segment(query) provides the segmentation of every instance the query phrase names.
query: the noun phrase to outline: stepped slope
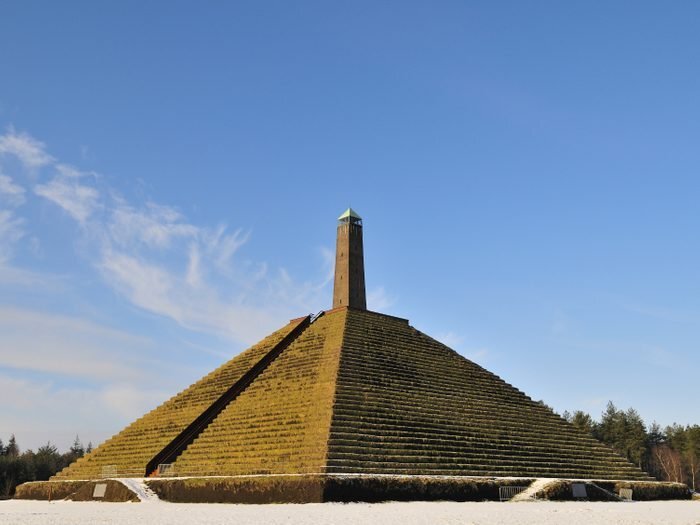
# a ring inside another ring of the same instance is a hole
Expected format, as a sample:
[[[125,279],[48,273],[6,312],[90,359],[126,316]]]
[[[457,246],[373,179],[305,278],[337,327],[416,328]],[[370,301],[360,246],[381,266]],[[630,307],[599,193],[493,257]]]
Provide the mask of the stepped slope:
[[[546,477],[646,480],[648,476],[603,444],[580,432],[567,422],[498,377],[410,326],[407,321],[367,311],[349,310],[339,368],[329,443],[327,471],[331,473],[350,473]]]
[[[496,476],[642,480],[651,478],[610,449],[574,427],[503,380],[410,326],[406,320],[371,312],[344,307],[331,310],[310,324],[307,318],[293,321],[140,419],[59,474],[55,479],[93,479],[102,475],[102,467],[115,464],[119,475],[143,476],[146,464],[248,371],[274,348],[283,350],[197,433],[173,463],[175,476],[287,474],[342,474]],[[277,346],[290,333],[291,343]]]
[[[52,479],[93,479],[103,477],[105,467],[115,471],[109,476],[132,477],[140,477],[144,475],[148,462],[268,352],[288,334],[303,322],[305,318],[298,318],[291,321],[284,327],[268,336],[252,347],[232,359],[150,412],[146,414],[106,441],[89,454],[81,458],[61,471]]]
[[[175,462],[174,468],[177,475],[196,475],[204,472],[210,475],[322,473],[325,462],[336,377],[347,310],[343,309],[328,313],[314,322],[233,402],[227,407]]]

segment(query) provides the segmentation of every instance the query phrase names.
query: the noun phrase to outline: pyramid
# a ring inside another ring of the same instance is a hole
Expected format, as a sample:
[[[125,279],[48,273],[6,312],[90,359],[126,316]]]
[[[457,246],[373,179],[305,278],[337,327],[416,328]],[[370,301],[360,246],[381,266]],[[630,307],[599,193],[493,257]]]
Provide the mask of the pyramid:
[[[589,436],[497,376],[411,326],[407,320],[366,310],[361,217],[351,209],[339,217],[333,309],[312,316],[297,318],[162,404],[59,473],[53,480],[97,479],[107,477],[173,476],[177,477],[282,475],[514,477],[649,481],[649,476],[608,447]]]

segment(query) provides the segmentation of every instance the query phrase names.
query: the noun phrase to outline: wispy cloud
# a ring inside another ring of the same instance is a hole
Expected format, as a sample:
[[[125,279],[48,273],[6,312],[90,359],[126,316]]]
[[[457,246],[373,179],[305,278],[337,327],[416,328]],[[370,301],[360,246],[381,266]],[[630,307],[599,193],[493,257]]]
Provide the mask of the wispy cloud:
[[[4,135],[0,135],[0,155],[11,155],[15,157],[28,169],[36,169],[51,163],[55,160],[47,152],[44,144],[25,133],[18,133],[10,126]]]
[[[11,432],[15,434],[21,449],[36,448],[46,443],[47,437],[62,450],[66,450],[78,433],[85,444],[91,440],[93,445],[97,445],[113,434],[115,430],[135,417],[160,404],[170,394],[164,391],[134,384],[106,384],[94,388],[60,385],[49,379],[32,379],[18,377],[0,372],[0,398],[12,399],[12,403],[5,403],[3,407],[3,432]]]
[[[464,337],[451,331],[439,334],[434,338],[436,339],[452,349],[456,349],[465,341]]]
[[[13,304],[10,296],[23,298],[30,294],[47,297],[46,305],[54,304],[52,297],[80,295],[78,282],[89,280],[91,288],[115,293],[125,305],[135,305],[142,317],[157,316],[183,327],[173,338],[180,341],[180,357],[190,350],[201,359],[203,352],[221,358],[231,356],[230,343],[250,344],[293,317],[327,306],[335,253],[325,246],[318,249],[319,280],[304,281],[266,261],[251,261],[241,253],[252,233],[244,228],[197,224],[176,208],[150,199],[127,198],[108,183],[111,179],[66,163],[48,153],[45,143],[10,128],[0,139],[0,169],[11,166],[12,177],[0,170],[0,285],[3,294],[0,306],[0,397],[17,400],[3,411],[2,424],[34,447],[48,435],[68,443],[78,431],[84,439],[100,441],[133,418],[163,401],[171,392],[149,387],[153,368],[166,377],[184,378],[183,385],[192,380],[180,367],[190,358],[171,359],[156,342],[102,324],[105,312],[99,312],[93,317],[47,309],[33,309],[20,299]],[[36,270],[44,265],[23,264],[40,241],[32,233],[48,229],[31,211],[39,201],[60,212],[80,227],[69,232],[75,242],[63,243],[81,273],[56,276]],[[369,291],[368,306],[379,311],[391,306],[395,300],[381,287]],[[83,433],[79,424],[90,421],[86,429],[103,428],[96,435]]]
[[[0,203],[4,202],[12,206],[19,206],[25,202],[25,189],[19,185],[15,183],[13,179],[7,175],[5,175],[0,172]]]
[[[167,269],[160,265],[119,252],[106,252],[101,263],[101,268],[106,280],[111,286],[135,305],[149,312],[170,318],[188,329],[211,333],[242,342],[249,343],[260,337],[261,329],[268,330],[274,327],[277,320],[273,314],[261,309],[221,299],[213,287],[192,278],[192,268],[182,274]]]
[[[13,255],[15,245],[24,235],[24,231],[22,227],[23,220],[15,216],[12,211],[0,209],[0,265],[5,264]]]
[[[0,266],[4,266],[13,255],[15,250],[16,243],[26,235],[23,226],[24,220],[16,214],[16,208],[24,203],[25,199],[25,190],[10,177],[4,174],[0,171],[0,207],[0,240]]]
[[[109,328],[84,319],[58,314],[0,305],[0,367],[28,370],[96,381],[132,381],[146,379],[142,354],[153,345],[149,340]]]
[[[116,414],[127,420],[129,420],[159,405],[167,398],[170,393],[162,390],[154,389],[148,389],[140,387],[135,388],[133,384],[115,384],[99,390],[99,399],[102,404]]]
[[[322,247],[320,251],[323,262],[323,264],[326,269],[325,273],[325,277],[320,285],[323,286],[329,284],[333,281],[335,272],[335,257],[336,255],[334,251],[326,247]]]
[[[490,352],[487,348],[476,348],[478,349],[462,351],[460,353],[472,361],[482,364],[488,359]]]
[[[54,167],[57,173],[64,177],[68,179],[95,178],[99,178],[98,174],[92,171],[82,171],[75,167],[68,164],[56,163]]]
[[[475,362],[482,363],[487,359],[490,352],[487,348],[465,348],[465,341],[467,340],[464,336],[454,332],[448,331],[437,335],[435,338],[442,343],[469,359]]]
[[[367,291],[367,306],[369,310],[378,311],[385,311],[395,304],[396,298],[387,293],[384,287],[380,286]]]
[[[250,235],[242,229],[229,230],[224,224],[211,227],[193,224],[178,209],[151,200],[140,202],[125,199],[99,175],[62,162],[47,153],[45,145],[27,134],[10,129],[0,140],[3,155],[14,155],[27,169],[41,167],[41,175],[32,174],[34,194],[56,205],[80,225],[82,253],[108,287],[142,310],[171,319],[187,329],[222,336],[239,342],[250,343],[289,318],[324,304],[322,297],[332,275],[332,256],[323,251],[321,255],[324,278],[315,282],[299,282],[283,268],[271,270],[266,262],[252,262],[237,258],[237,254]],[[21,238],[23,220],[7,212],[1,217],[5,238],[15,243]],[[394,302],[381,287],[369,295],[369,302],[378,310]],[[11,192],[18,193],[13,184]]]
[[[65,279],[60,276],[29,270],[21,268],[0,262],[0,286],[6,289],[11,288],[20,290],[35,289],[42,290],[46,292],[59,292],[65,289],[66,284]]]
[[[65,449],[77,433],[97,444],[127,422],[161,403],[178,388],[176,384],[187,384],[189,377],[182,380],[183,368],[158,356],[157,345],[146,337],[138,336],[78,317],[4,305],[0,305],[0,397],[13,400],[3,405],[2,418],[3,430],[15,432],[23,447],[35,447],[45,443],[47,435]],[[158,386],[152,386],[152,370],[159,370]]]
[[[74,177],[60,173],[45,184],[37,184],[34,188],[34,192],[38,195],[45,198],[59,206],[80,224],[84,224],[98,206],[99,193],[95,188],[81,183]]]
[[[161,249],[170,247],[173,241],[179,238],[189,238],[196,237],[199,232],[198,228],[186,222],[180,213],[174,208],[149,202],[141,209],[136,209],[118,197],[106,225],[110,237],[114,244],[123,247],[145,247],[155,249]]]

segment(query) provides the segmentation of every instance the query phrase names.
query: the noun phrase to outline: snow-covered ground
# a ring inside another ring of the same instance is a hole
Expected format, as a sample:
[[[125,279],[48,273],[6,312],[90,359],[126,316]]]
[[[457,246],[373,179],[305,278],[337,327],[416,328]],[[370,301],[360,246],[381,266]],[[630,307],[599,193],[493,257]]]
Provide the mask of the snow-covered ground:
[[[6,501],[0,503],[0,525],[132,525],[138,523],[154,525],[189,524],[193,525],[256,524],[274,525],[287,524],[369,524],[373,525],[446,524],[479,524],[540,525],[555,524],[578,525],[605,524],[628,525],[635,524],[700,525],[700,501],[613,503],[541,502],[507,503],[488,502],[480,503],[424,502],[371,504],[242,505],[220,504],[122,503]]]

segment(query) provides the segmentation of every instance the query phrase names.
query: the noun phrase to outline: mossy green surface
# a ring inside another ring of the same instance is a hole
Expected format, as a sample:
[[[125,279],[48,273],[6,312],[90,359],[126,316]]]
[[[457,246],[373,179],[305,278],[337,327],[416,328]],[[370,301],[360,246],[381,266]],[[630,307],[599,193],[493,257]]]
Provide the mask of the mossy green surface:
[[[84,481],[40,481],[38,482],[27,482],[22,484],[17,487],[14,497],[16,499],[39,500],[60,500],[66,498],[88,482]]]
[[[333,502],[432,501],[499,501],[499,487],[515,486],[528,487],[534,480],[525,478],[469,478],[422,476],[366,476],[308,475],[273,475],[261,476],[175,478],[148,479],[147,484],[163,501],[189,503],[310,503]],[[137,496],[117,480],[92,480],[94,481],[40,482],[25,483],[18,488],[16,498],[46,500],[70,499],[74,501],[92,501],[95,484],[105,482],[108,486],[103,501],[121,502],[138,501]],[[633,488],[636,500],[675,499],[687,499],[691,497],[687,486],[678,483],[594,481],[587,483],[588,501],[618,501],[614,494],[621,488]],[[573,500],[571,488],[572,480],[556,480],[536,496],[541,499]]]
[[[181,476],[208,475],[280,474],[321,473],[325,468],[328,439],[337,371],[346,316],[345,309],[326,314],[311,325],[233,402],[229,405],[187,449],[174,464],[176,474]]]
[[[80,481],[75,480],[71,481],[49,481],[29,482],[18,486],[14,497],[15,499],[55,501],[60,500],[83,501],[128,502],[140,502],[138,496],[123,484],[115,480],[102,480]],[[103,498],[94,498],[93,493],[96,484],[106,484],[106,490]]]
[[[120,482],[113,480],[96,480],[85,483],[65,499],[75,501],[91,501],[114,502],[130,502],[137,503],[141,501],[136,494]],[[105,484],[106,488],[104,496],[100,498],[93,497],[95,486],[98,484]]]
[[[249,503],[253,504],[282,503],[319,503],[323,501],[323,480],[317,476],[273,476],[275,477],[198,478],[149,480],[146,484],[162,499],[170,502],[187,503]]]
[[[324,501],[349,502],[356,501],[371,502],[394,501],[500,501],[499,488],[509,486],[529,486],[533,479],[501,479],[457,478],[370,476],[358,476],[348,477],[328,476],[324,492]]]
[[[429,501],[499,501],[499,487],[515,485],[529,485],[532,480],[522,479],[455,479],[419,477],[410,478],[365,476],[342,477],[321,475],[293,476],[239,477],[232,478],[220,477],[150,480],[146,483],[162,499],[173,502],[248,503],[279,503],[408,501],[416,500]]]
[[[364,311],[350,310],[346,323],[331,427],[327,473],[396,474],[521,477],[583,478],[649,480],[648,476],[608,447],[577,430],[563,419],[498,377],[410,326],[405,320]]]
[[[611,483],[605,481],[599,480],[594,482],[604,488],[618,494],[622,488],[632,489],[633,493],[632,500],[637,501],[673,500],[686,499],[691,499],[692,494],[688,486],[682,483],[666,482],[659,482],[619,481]]]
[[[621,481],[595,480],[586,483],[587,501],[619,501],[620,489],[632,489],[632,501],[681,500],[691,499],[691,493],[687,485],[680,483],[657,482]],[[572,483],[580,483],[582,481],[558,480],[537,493],[534,497],[541,499],[559,501],[571,501],[575,499],[572,493]]]
[[[505,381],[410,326],[406,320],[366,311],[343,308],[331,310],[304,329],[187,447],[174,462],[174,476],[225,476],[271,474],[336,474],[545,478],[650,481],[650,477],[612,450],[576,428]],[[146,464],[241,376],[299,324],[298,319],[235,358],[140,419],[59,474],[55,479],[92,479],[105,476],[101,468],[115,464],[119,476],[143,476]]]
[[[67,467],[51,479],[92,479],[104,477],[139,477],[144,475],[147,463],[259,360],[276,344],[299,324],[300,320],[293,320],[286,326],[270,335],[254,346],[229,361],[183,391],[134,422],[91,452]],[[113,466],[116,471],[105,473],[104,467],[111,469]]]

